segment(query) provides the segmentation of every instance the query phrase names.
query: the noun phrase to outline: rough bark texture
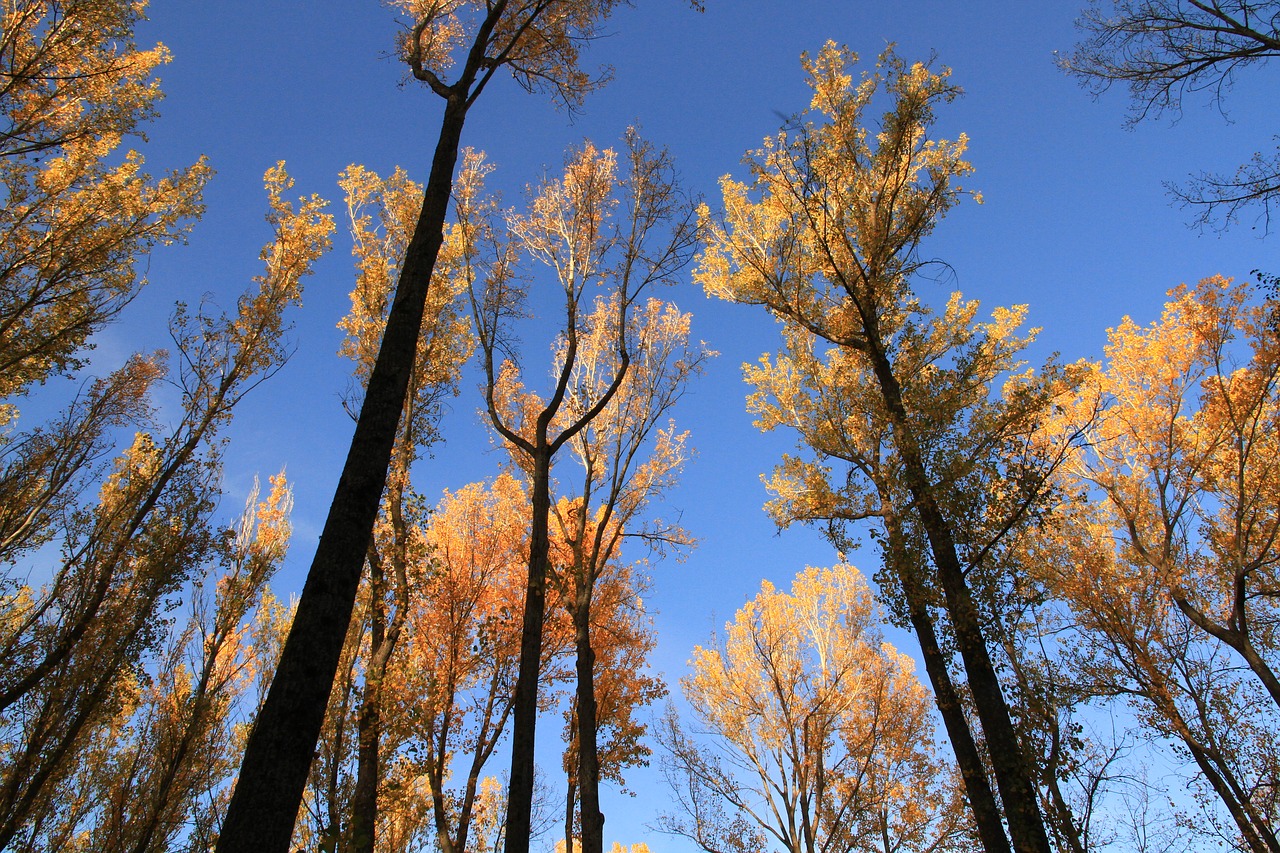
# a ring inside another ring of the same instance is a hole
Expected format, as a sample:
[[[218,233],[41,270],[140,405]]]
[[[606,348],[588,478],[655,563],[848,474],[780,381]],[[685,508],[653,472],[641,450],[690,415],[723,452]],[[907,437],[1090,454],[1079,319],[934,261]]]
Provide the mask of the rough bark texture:
[[[447,101],[422,209],[402,267],[378,358],[372,371],[349,451],[275,676],[247,744],[245,756],[217,846],[218,853],[286,853],[322,724],[390,463],[391,455],[413,368],[430,279],[440,248],[468,101],[456,94]]]

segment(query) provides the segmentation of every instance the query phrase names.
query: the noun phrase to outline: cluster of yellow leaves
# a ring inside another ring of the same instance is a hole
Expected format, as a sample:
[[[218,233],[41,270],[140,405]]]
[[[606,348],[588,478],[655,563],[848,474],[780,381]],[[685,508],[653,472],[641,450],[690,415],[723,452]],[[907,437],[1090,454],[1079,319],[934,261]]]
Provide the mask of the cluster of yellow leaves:
[[[1173,290],[1160,319],[1144,328],[1127,318],[1110,331],[1103,364],[1088,365],[1078,396],[1046,430],[1058,436],[1082,429],[1087,440],[1072,451],[1062,484],[1071,498],[1035,542],[1027,565],[1068,607],[1078,632],[1072,656],[1086,694],[1133,696],[1144,723],[1183,747],[1196,764],[1202,782],[1224,805],[1249,849],[1270,849],[1272,804],[1248,790],[1271,790],[1280,768],[1269,756],[1280,725],[1280,682],[1274,673],[1279,649],[1274,601],[1280,553],[1280,353],[1270,306],[1250,304],[1247,289],[1219,276]]]
[[[444,494],[423,533],[431,561],[415,584],[406,628],[405,647],[388,670],[384,719],[394,755],[389,772],[400,799],[408,798],[410,789],[421,790],[409,801],[422,802],[421,820],[433,823],[432,835],[458,845],[495,815],[485,813],[494,783],[481,772],[508,725],[518,665],[528,533],[528,500],[522,483],[506,473],[487,484],[475,484]],[[570,637],[562,616],[547,638],[544,651],[548,659],[563,653]],[[562,670],[549,667],[543,672],[548,680],[565,676]],[[405,805],[388,802],[387,812]],[[408,823],[397,831],[408,832]]]
[[[953,142],[924,138],[936,103],[947,103],[959,94],[946,69],[937,73],[918,63],[909,68],[889,51],[856,87],[847,71],[858,57],[829,41],[815,59],[804,59],[814,97],[798,128],[767,140],[751,159],[754,181],[750,186],[726,177],[721,182],[725,213],[721,222],[704,205],[701,217],[709,233],[695,278],[713,295],[749,304],[760,304],[835,343],[864,347],[868,318],[877,317],[886,336],[897,326],[895,320],[911,303],[906,289],[911,275],[922,264],[914,249],[966,191],[955,181],[973,170],[963,156],[967,143],[963,136]],[[863,118],[880,92],[893,96],[896,107],[884,116],[873,146]]]
[[[647,844],[642,842],[630,845],[625,845],[620,842],[614,842],[610,848],[608,853],[650,853],[650,849]],[[558,853],[564,853],[566,846],[564,839],[559,839],[556,843],[554,850]],[[575,843],[575,851],[581,848]]]
[[[1263,307],[1246,304],[1247,290],[1219,276],[1173,291],[1160,321],[1144,329],[1127,318],[1109,334],[1105,368],[1096,365],[1067,419],[1089,425],[1089,452],[1077,454],[1072,472],[1077,482],[1101,494],[1093,524],[1120,532],[1119,546],[1111,550],[1114,570],[1132,575],[1115,587],[1135,593],[1135,585],[1151,585],[1215,623],[1243,628],[1250,620],[1244,607],[1266,608],[1266,592],[1272,588],[1280,527],[1280,352]],[[1235,361],[1240,342],[1249,348],[1248,361]],[[1258,638],[1269,644],[1269,633]]]
[[[328,246],[332,222],[315,196],[296,207],[282,197],[292,184],[280,164],[267,172],[268,221],[274,236],[261,253],[265,269],[230,313],[216,316],[179,309],[171,327],[178,350],[175,360],[184,404],[171,431],[139,431],[100,484],[96,505],[82,507],[78,488],[94,477],[93,464],[109,447],[103,427],[135,424],[148,411],[147,390],[164,370],[162,357],[136,357],[69,410],[55,432],[20,437],[21,446],[42,451],[15,455],[17,466],[3,471],[0,483],[41,467],[57,476],[24,512],[36,519],[56,517],[56,527],[42,535],[64,537],[63,557],[42,589],[21,595],[24,610],[1,639],[10,666],[0,681],[0,708],[23,707],[23,716],[6,718],[0,846],[26,825],[89,826],[105,813],[63,814],[55,793],[76,774],[113,789],[120,787],[103,768],[75,768],[73,759],[109,733],[127,675],[153,665],[158,673],[152,695],[132,712],[140,721],[128,730],[133,795],[123,792],[128,828],[94,828],[87,837],[100,838],[103,831],[165,838],[182,824],[173,815],[199,809],[198,796],[221,787],[229,770],[222,744],[230,737],[226,710],[267,656],[249,653],[244,637],[268,579],[282,558],[288,537],[289,490],[282,477],[273,480],[271,497],[250,511],[238,527],[218,537],[209,527],[220,477],[217,431],[246,392],[280,367],[286,357],[284,313],[301,300],[300,279]],[[178,595],[192,596],[192,622],[180,630],[167,615]],[[42,540],[26,536],[20,524],[9,554],[8,573],[28,570],[10,561]],[[202,587],[217,565],[222,574],[210,596]],[[44,455],[45,435],[55,435],[61,444]],[[39,727],[22,721],[45,719]]]
[[[77,355],[92,332],[115,315],[141,287],[134,262],[153,247],[181,239],[200,208],[200,191],[212,172],[204,161],[156,181],[143,172],[143,157],[134,151],[117,153],[123,139],[153,115],[160,92],[151,72],[169,58],[166,49],[137,50],[132,31],[146,4],[129,0],[18,0],[4,4],[0,38],[0,193],[4,200],[0,216],[0,398],[9,397],[54,373],[69,373],[81,365]]]
[[[423,189],[398,167],[387,179],[364,167],[353,164],[344,171],[338,182],[345,194],[357,271],[356,285],[351,294],[352,309],[338,325],[346,334],[339,353],[356,362],[356,380],[363,385],[371,371],[401,265],[417,220]],[[424,313],[423,332],[413,386],[420,390],[455,387],[461,367],[469,355],[472,345],[467,318],[459,315],[456,304],[463,282],[456,270],[459,263],[457,242],[446,240],[435,267]]]

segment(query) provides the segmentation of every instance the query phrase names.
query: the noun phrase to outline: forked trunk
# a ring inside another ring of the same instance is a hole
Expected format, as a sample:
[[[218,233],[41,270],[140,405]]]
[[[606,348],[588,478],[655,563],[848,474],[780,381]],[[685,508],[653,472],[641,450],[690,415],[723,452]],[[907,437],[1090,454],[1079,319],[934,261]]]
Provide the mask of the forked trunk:
[[[531,817],[534,787],[534,769],[535,737],[546,592],[546,576],[549,559],[550,473],[551,450],[544,446],[533,458],[533,472],[530,492],[531,510],[530,547],[522,628],[520,664],[513,706],[512,752],[505,837],[506,853],[528,853],[531,830]]]

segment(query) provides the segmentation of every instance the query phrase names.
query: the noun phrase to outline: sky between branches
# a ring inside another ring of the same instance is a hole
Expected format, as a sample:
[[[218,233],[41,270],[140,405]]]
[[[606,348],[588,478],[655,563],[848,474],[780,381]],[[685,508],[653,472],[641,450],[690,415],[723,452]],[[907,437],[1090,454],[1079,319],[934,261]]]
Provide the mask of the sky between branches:
[[[1031,324],[1044,329],[1030,360],[1058,351],[1065,360],[1100,356],[1106,330],[1127,313],[1143,325],[1157,316],[1168,288],[1216,273],[1245,279],[1255,267],[1280,273],[1280,251],[1248,217],[1223,236],[1188,230],[1189,214],[1171,207],[1162,184],[1201,169],[1228,170],[1271,141],[1277,68],[1250,69],[1226,101],[1230,124],[1206,98],[1189,98],[1182,119],[1121,128],[1126,104],[1119,90],[1095,102],[1052,63],[1076,42],[1075,3],[947,2],[940,0],[713,0],[700,16],[681,0],[647,0],[614,16],[587,63],[613,65],[616,78],[573,118],[502,78],[477,106],[468,122],[463,143],[484,150],[498,169],[488,183],[516,205],[526,185],[560,168],[565,147],[589,138],[600,146],[616,146],[629,123],[672,151],[687,188],[717,204],[719,176],[746,177],[740,158],[808,102],[798,55],[832,39],[857,51],[868,65],[889,41],[908,62],[936,56],[967,94],[941,115],[937,130],[947,138],[966,132],[983,205],[961,204],[924,248],[947,265],[917,290],[940,305],[956,288],[985,306],[1029,303]],[[208,210],[187,246],[160,251],[146,264],[151,287],[99,341],[94,372],[117,366],[135,348],[165,346],[163,322],[174,301],[211,298],[227,308],[257,267],[257,248],[263,241],[261,175],[267,167],[284,158],[300,192],[325,194],[342,220],[338,172],[356,162],[387,175],[398,164],[423,181],[439,121],[439,100],[410,81],[390,55],[396,23],[390,10],[371,0],[224,0],[218,3],[156,3],[138,43],[165,42],[175,59],[159,73],[167,96],[144,150],[154,173],[187,164],[206,153],[218,173],[206,194]],[[651,601],[661,642],[653,663],[673,682],[684,673],[688,652],[756,592],[764,576],[784,588],[804,565],[832,565],[836,556],[813,530],[776,532],[760,508],[766,497],[760,478],[792,444],[790,435],[760,436],[744,410],[740,366],[776,346],[777,330],[761,312],[707,299],[689,278],[666,296],[694,314],[694,334],[721,353],[674,414],[699,452],[670,501],[700,545],[686,562],[655,565]],[[334,250],[316,266],[292,335],[294,359],[238,413],[227,462],[227,507],[237,507],[254,478],[287,467],[296,498],[292,552],[274,587],[284,597],[300,588],[352,429],[340,403],[350,366],[336,355],[354,271],[341,221]],[[475,376],[467,378],[443,425],[446,438],[417,480],[431,495],[495,474],[502,461],[479,416]],[[639,800],[605,800],[607,838],[681,849],[642,827],[666,797],[656,770],[634,773]],[[877,567],[873,548],[849,556],[869,577]],[[547,343],[528,339],[528,362],[545,363]],[[540,730],[549,745],[558,723]],[[555,771],[557,749],[544,762]]]

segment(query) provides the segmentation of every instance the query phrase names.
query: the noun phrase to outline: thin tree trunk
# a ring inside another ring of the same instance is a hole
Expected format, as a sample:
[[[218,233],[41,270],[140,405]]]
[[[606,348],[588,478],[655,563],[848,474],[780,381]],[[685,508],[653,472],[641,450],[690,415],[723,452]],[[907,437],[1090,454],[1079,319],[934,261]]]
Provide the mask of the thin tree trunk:
[[[1226,770],[1222,763],[1215,760],[1199,741],[1192,735],[1181,715],[1177,713],[1175,725],[1181,738],[1208,781],[1228,810],[1240,831],[1247,848],[1254,853],[1275,853],[1280,850],[1280,844],[1271,829],[1246,807],[1246,799],[1240,795],[1240,788],[1234,779],[1221,772]]]
[[[580,593],[574,612],[576,655],[577,691],[578,782],[579,790],[581,842],[582,853],[602,853],[604,816],[599,810],[599,764],[597,738],[597,713],[594,684],[594,667],[595,655],[590,643],[590,599],[588,590],[586,595]]]
[[[385,483],[414,364],[429,284],[441,244],[459,146],[468,104],[459,93],[447,99],[441,129],[416,229],[407,250],[376,363],[371,373],[350,448],[274,678],[247,743],[246,752],[217,845],[217,853],[287,853],[312,758],[322,725]]]
[[[381,683],[386,670],[385,603],[385,580],[379,559],[370,559],[370,640],[371,658],[366,670],[360,706],[357,716],[357,775],[351,801],[350,832],[350,848],[353,853],[373,853],[375,839],[377,812],[377,788],[379,776],[381,721]]]
[[[574,826],[574,819],[575,807],[577,800],[576,771],[569,769],[565,806],[564,836],[565,840],[565,853],[574,853],[575,849]],[[574,715],[576,719],[576,709]]]
[[[535,735],[546,594],[546,576],[549,559],[550,476],[551,453],[545,442],[545,426],[541,426],[542,442],[532,460],[530,549],[522,627],[520,663],[513,705],[512,751],[505,837],[506,853],[528,853],[531,831],[531,817],[534,787],[534,767]]]

